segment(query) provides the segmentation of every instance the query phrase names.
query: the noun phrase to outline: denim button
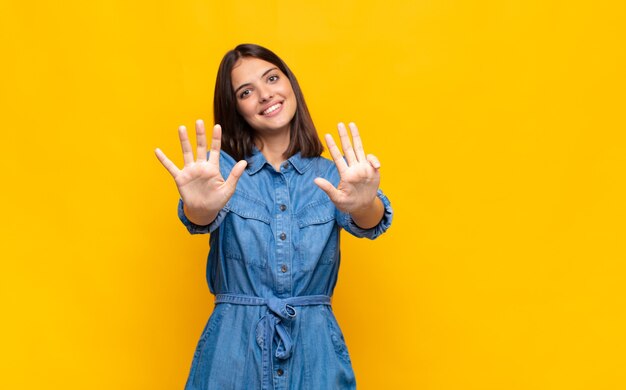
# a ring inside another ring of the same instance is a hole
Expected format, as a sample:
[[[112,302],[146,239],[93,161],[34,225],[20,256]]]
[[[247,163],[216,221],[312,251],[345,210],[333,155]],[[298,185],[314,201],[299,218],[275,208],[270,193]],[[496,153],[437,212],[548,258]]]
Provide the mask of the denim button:
[[[287,162],[286,162],[282,164],[282,168],[285,169],[287,169],[289,167],[289,163]]]
[[[287,208],[287,206],[285,204],[281,204],[279,207],[281,211],[285,211]]]
[[[288,268],[284,263],[281,267],[281,272],[286,273],[288,269]]]
[[[276,373],[277,373],[278,376],[282,376],[284,373],[284,371],[283,370],[279,368]]]
[[[281,240],[285,240],[286,239],[286,235],[285,233],[281,233],[279,236],[279,237]]]

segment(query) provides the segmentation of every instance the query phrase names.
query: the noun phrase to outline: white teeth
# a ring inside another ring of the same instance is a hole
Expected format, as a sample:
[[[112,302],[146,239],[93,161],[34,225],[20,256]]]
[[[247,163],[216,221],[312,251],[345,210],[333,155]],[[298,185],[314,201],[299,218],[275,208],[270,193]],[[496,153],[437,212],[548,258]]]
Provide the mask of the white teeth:
[[[265,110],[263,113],[265,115],[269,114],[274,111],[278,109],[281,105],[281,103],[278,103],[274,105]]]

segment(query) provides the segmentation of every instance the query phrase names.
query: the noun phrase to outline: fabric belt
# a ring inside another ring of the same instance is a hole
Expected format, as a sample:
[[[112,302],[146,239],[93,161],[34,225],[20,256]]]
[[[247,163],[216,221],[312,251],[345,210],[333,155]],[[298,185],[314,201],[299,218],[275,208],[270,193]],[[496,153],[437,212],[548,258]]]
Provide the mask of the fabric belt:
[[[263,298],[252,296],[229,294],[216,294],[215,299],[215,304],[226,303],[241,305],[266,306],[270,309],[261,317],[256,326],[256,340],[262,351],[262,361],[263,369],[262,390],[273,389],[273,360],[271,356],[274,338],[278,339],[275,357],[281,360],[286,360],[291,356],[293,349],[293,340],[284,325],[295,319],[297,315],[296,306],[331,305],[330,296],[322,295],[299,296],[282,299],[278,298]]]

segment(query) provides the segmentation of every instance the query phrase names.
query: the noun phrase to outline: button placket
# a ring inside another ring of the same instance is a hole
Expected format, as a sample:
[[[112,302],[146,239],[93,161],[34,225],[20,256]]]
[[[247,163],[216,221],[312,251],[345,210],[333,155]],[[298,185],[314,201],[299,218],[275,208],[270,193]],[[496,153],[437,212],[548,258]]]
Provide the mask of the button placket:
[[[273,171],[274,197],[274,219],[275,223],[274,226],[276,234],[275,245],[275,262],[274,269],[276,281],[276,291],[279,296],[290,294],[292,289],[291,282],[291,275],[290,271],[291,265],[290,255],[292,250],[291,247],[291,240],[289,227],[291,226],[291,216],[289,212],[284,212],[288,209],[289,199],[288,181],[286,175],[282,173],[282,168],[280,172]],[[284,163],[280,166],[284,169]]]

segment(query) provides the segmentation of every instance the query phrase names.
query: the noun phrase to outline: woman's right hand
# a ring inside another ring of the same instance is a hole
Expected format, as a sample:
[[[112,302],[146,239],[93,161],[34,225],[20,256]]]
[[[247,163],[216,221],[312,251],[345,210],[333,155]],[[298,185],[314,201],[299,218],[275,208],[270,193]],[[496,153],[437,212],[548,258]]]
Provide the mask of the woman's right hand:
[[[184,166],[181,170],[159,149],[155,149],[155,154],[164,167],[168,170],[174,179],[183,202],[185,214],[190,221],[198,225],[208,225],[212,222],[234,193],[237,183],[247,164],[245,160],[239,161],[233,168],[227,180],[224,180],[220,172],[219,165],[221,141],[221,125],[214,125],[209,157],[207,161],[207,148],[204,124],[202,120],[196,120],[197,154],[195,162],[192,149],[185,126],[179,126],[179,136],[183,154]]]

